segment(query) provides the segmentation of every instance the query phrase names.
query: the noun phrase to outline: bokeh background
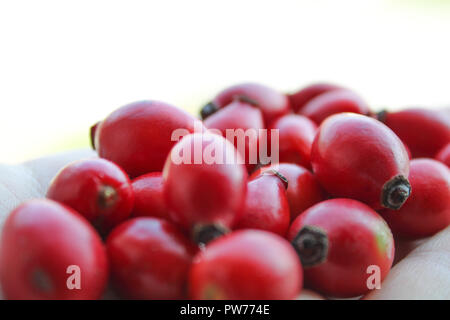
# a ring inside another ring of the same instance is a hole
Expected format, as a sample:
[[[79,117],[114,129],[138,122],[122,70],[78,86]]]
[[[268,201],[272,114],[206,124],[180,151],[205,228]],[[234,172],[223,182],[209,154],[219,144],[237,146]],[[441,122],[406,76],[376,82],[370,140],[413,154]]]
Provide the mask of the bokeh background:
[[[256,81],[289,92],[315,81],[328,81],[354,88],[376,109],[386,108],[397,109],[409,106],[440,108],[450,105],[450,0],[362,0],[266,1],[262,0],[190,1],[81,0],[75,1],[1,0],[0,5],[0,163],[16,163],[50,153],[89,146],[89,126],[120,106],[136,100],[153,99],[166,101],[194,113],[219,90],[229,85],[244,81]]]

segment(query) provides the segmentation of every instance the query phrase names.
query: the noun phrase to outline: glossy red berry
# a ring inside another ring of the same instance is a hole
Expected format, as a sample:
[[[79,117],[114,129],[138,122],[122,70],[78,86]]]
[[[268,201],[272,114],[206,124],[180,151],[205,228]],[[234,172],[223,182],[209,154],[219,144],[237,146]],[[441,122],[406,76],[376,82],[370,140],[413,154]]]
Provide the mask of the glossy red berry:
[[[450,143],[449,143],[441,149],[436,156],[435,159],[440,161],[450,167]]]
[[[293,299],[300,293],[303,278],[301,264],[293,249],[286,240],[274,234],[258,230],[240,230],[214,241],[207,246],[204,251],[198,254],[194,259],[189,280],[190,298],[195,299],[207,299],[222,300],[226,299],[249,300]]]
[[[269,87],[255,83],[244,83],[227,88],[221,92],[208,104],[201,110],[202,119],[205,119],[217,110],[226,106],[235,100],[240,100],[257,106],[261,111],[266,122],[266,124],[278,117],[288,113],[290,109],[290,103],[287,96]]]
[[[132,187],[135,198],[133,210],[131,216],[134,217],[145,216],[169,219],[169,211],[165,203],[163,192],[163,178],[161,172],[154,172],[138,177],[132,181]]]
[[[396,133],[399,137],[410,149],[413,158],[426,157],[433,158],[440,149],[450,142],[450,117],[442,113],[436,111],[423,109],[410,109],[396,112],[382,112],[378,114],[378,118]]]
[[[281,163],[261,168],[251,176],[250,180],[258,176],[263,172],[274,170],[282,174],[288,180],[287,197],[289,205],[290,216],[292,221],[301,213],[313,205],[326,199],[326,195],[320,186],[315,177],[310,171],[298,165],[289,163]]]
[[[163,171],[164,183],[164,194],[172,220],[181,225],[192,232],[195,240],[199,242],[207,242],[210,234],[231,227],[238,219],[244,204],[247,179],[247,174],[243,162],[234,146],[227,140],[220,135],[208,133],[201,134],[195,133],[184,137],[175,145],[168,157]]]
[[[245,161],[246,166],[248,171],[251,171],[257,165],[258,161],[259,130],[264,129],[264,123],[261,111],[256,107],[250,104],[236,100],[228,105],[225,109],[224,107],[204,120],[204,125],[209,129],[215,129],[220,130],[221,134],[234,144]]]
[[[118,166],[106,159],[95,159],[80,160],[72,163],[63,168],[55,177],[52,181],[47,193],[47,198],[60,202],[72,208],[81,214],[102,232],[106,232],[113,227],[129,217],[133,208],[134,196],[129,178]]]
[[[236,229],[259,229],[272,232],[284,237],[288,229],[290,221],[289,205],[287,200],[286,191],[288,184],[287,180],[275,170],[271,171],[266,171],[247,183],[246,203],[242,214],[236,226]]]
[[[352,91],[348,90],[334,90],[320,95],[315,98],[310,100],[300,111],[301,114],[311,119],[316,123],[319,124],[328,117],[334,114],[345,112],[351,112],[366,115],[368,115],[370,111],[368,104],[358,95]]]
[[[304,107],[304,105],[314,98],[324,93],[340,89],[342,88],[334,84],[324,83],[316,83],[303,88],[295,93],[288,95],[291,103],[292,110],[297,113]]]
[[[5,299],[99,299],[106,285],[108,277],[108,263],[105,250],[100,238],[92,227],[79,215],[71,209],[50,200],[33,200],[24,203],[11,212],[4,225],[0,245],[0,279]]]
[[[113,281],[123,296],[134,299],[186,299],[186,288],[189,269],[197,248],[171,223],[157,218],[147,217],[138,217],[125,222],[113,230],[109,236],[106,244],[111,267]]]
[[[357,201],[349,199],[332,199],[320,203],[313,206],[296,218],[289,230],[288,237],[299,254],[304,269],[306,283],[312,288],[328,296],[337,297],[352,297],[359,296],[369,291],[368,282],[370,267],[375,265],[379,270],[379,281],[383,280],[390,270],[394,256],[394,243],[392,234],[386,222],[372,209],[366,205]]]
[[[392,131],[380,122],[372,118],[352,113],[342,113],[330,117],[322,123],[312,147],[311,160],[313,169],[317,178],[326,191],[335,197],[342,197],[354,199],[361,201],[376,209],[382,208],[399,209],[409,196],[411,188],[407,179],[409,172],[409,158],[402,142]]]
[[[284,162],[295,163],[309,168],[311,167],[310,160],[311,149],[317,130],[317,126],[310,120],[304,116],[291,114],[279,118],[270,125],[269,137],[268,142],[271,143],[272,130],[278,130],[279,140],[278,149],[279,147],[279,162]]]
[[[100,157],[113,161],[125,170],[132,178],[155,171],[161,171],[168,153],[176,142],[172,139],[172,135],[176,129],[184,129],[185,134],[193,132],[196,119],[184,111],[166,103],[154,101],[143,101],[130,104],[120,108],[112,113],[103,121],[97,130],[95,143]]]
[[[430,159],[415,159],[411,161],[409,178],[412,189],[412,194],[400,210],[396,211],[386,210],[382,211],[382,214],[395,234],[403,237],[412,238],[420,238],[430,236],[447,227],[450,223],[450,169],[440,162]]]

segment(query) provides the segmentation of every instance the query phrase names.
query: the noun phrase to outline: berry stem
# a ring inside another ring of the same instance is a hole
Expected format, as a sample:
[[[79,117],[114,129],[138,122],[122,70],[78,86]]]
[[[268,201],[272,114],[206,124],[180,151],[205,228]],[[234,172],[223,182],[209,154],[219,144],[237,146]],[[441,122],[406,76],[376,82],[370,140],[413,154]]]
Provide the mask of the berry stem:
[[[383,188],[381,202],[382,206],[389,209],[396,210],[400,209],[406,201],[410,195],[411,191],[411,187],[409,181],[404,176],[400,175],[394,177],[385,184]]]
[[[274,169],[270,169],[270,170],[265,171],[261,174],[264,175],[274,175],[280,179],[284,186],[287,191],[288,187],[288,182],[287,178],[278,171]]]
[[[247,103],[254,106],[259,106],[259,103],[256,101],[244,95],[240,95],[236,97],[235,98],[235,99],[242,102]]]
[[[204,106],[201,110],[200,113],[202,120],[204,120],[208,117],[220,109],[212,102],[210,102]]]
[[[98,204],[101,209],[107,209],[111,207],[116,203],[118,195],[117,196],[117,192],[114,187],[108,186],[102,186],[98,194]]]
[[[221,225],[217,224],[198,224],[194,226],[192,233],[194,242],[205,245],[214,240],[226,234],[229,230],[225,227]]]
[[[383,110],[377,113],[376,114],[376,119],[379,120],[379,121],[384,123],[386,120],[387,115],[387,111],[385,110]]]
[[[97,130],[100,123],[101,122],[98,122],[91,126],[90,131],[90,138],[91,146],[93,150],[96,150],[95,142],[95,138],[96,130]]]
[[[304,267],[311,267],[320,264],[326,260],[328,252],[328,238],[325,231],[315,226],[305,225],[299,232],[296,237],[292,240],[292,244],[297,252]]]

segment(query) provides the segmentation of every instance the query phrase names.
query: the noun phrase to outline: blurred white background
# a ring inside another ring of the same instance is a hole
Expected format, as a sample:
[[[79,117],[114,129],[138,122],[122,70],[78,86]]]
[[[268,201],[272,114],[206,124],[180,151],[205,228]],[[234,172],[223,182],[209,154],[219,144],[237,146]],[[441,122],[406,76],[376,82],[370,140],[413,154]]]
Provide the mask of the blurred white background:
[[[91,0],[65,1],[1,0],[0,8],[0,162],[14,163],[56,151],[89,146],[88,127],[122,104],[143,99],[158,99],[177,105],[194,113],[222,87],[244,81],[257,81],[288,92],[315,81],[330,81],[353,88],[369,101],[375,109],[385,107],[396,109],[410,105],[437,107],[450,104],[450,1],[424,0],[377,1],[373,0],[257,1],[242,0],[214,1],[135,1]]]

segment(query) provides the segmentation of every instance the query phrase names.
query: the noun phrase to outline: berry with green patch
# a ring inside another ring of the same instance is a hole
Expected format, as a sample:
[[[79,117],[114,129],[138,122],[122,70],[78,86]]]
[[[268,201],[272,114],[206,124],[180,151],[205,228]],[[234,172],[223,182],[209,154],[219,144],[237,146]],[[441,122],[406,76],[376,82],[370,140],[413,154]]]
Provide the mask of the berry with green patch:
[[[294,220],[288,233],[288,237],[301,259],[305,274],[305,281],[309,286],[327,296],[336,297],[354,297],[362,295],[369,291],[367,282],[370,275],[368,271],[371,266],[379,267],[379,280],[382,281],[388,273],[393,262],[394,254],[394,242],[392,234],[386,222],[372,209],[363,203],[349,199],[333,199],[324,201],[311,207]]]

